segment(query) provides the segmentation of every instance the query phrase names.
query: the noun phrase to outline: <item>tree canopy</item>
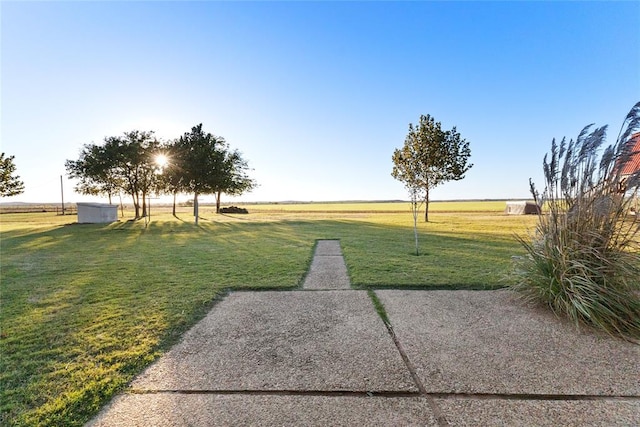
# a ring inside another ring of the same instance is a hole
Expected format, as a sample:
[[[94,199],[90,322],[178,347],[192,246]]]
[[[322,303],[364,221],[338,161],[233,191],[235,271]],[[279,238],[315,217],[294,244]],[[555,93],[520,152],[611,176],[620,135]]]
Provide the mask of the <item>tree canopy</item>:
[[[231,150],[223,138],[203,131],[201,123],[174,141],[162,143],[153,136],[153,132],[131,131],[119,136],[105,137],[103,145],[89,144],[84,145],[78,160],[67,160],[66,167],[69,177],[79,179],[75,190],[83,194],[106,194],[111,202],[111,196],[123,192],[129,194],[132,198],[137,218],[147,216],[146,198],[151,192],[170,194],[174,195],[174,215],[175,213],[175,196],[179,193],[194,193],[194,216],[198,222],[198,196],[202,194],[215,194],[217,212],[219,212],[221,193],[240,194],[255,187],[255,181],[247,176],[248,165],[238,150]],[[160,164],[157,159],[161,157],[166,159],[166,164]]]
[[[24,184],[18,175],[15,175],[16,169],[14,161],[15,156],[11,156],[5,157],[5,153],[3,151],[0,155],[0,197],[8,197],[18,195],[24,193]]]
[[[230,195],[239,195],[245,192],[250,191],[256,187],[256,182],[248,176],[249,165],[238,150],[226,151],[222,164],[223,172],[221,175],[222,179],[213,186],[215,192],[216,202],[216,212],[219,213],[222,193]]]
[[[450,131],[443,131],[440,122],[436,122],[434,118],[429,115],[421,115],[418,125],[409,124],[409,131],[402,148],[395,150],[392,157],[393,163],[392,177],[404,183],[415,206],[418,201],[425,203],[425,221],[428,221],[429,195],[430,190],[447,181],[464,179],[464,174],[474,165],[467,163],[471,153],[468,142],[461,137],[455,126]]]
[[[146,216],[146,197],[155,184],[155,176],[159,168],[154,159],[159,149],[160,144],[151,131],[142,131],[134,130],[119,136],[105,137],[103,145],[85,144],[82,149],[78,160],[68,160],[65,164],[68,176],[80,180],[74,189],[82,194],[98,195],[103,194],[108,196],[110,203],[112,195],[123,192],[132,196],[136,219]]]
[[[75,161],[71,160],[66,161],[65,166],[68,176],[78,180],[75,190],[81,194],[94,195],[107,195],[111,204],[111,197],[119,192],[122,185],[121,179],[117,174],[115,168],[111,165],[110,153],[107,153],[107,147],[93,144],[85,144],[81,150],[79,159]]]
[[[203,131],[202,124],[198,124],[174,142],[175,149],[173,162],[181,179],[181,191],[194,193],[194,216],[197,224],[199,216],[198,196],[202,194],[215,194],[217,185],[223,180],[224,169],[223,165],[227,146],[225,139]]]

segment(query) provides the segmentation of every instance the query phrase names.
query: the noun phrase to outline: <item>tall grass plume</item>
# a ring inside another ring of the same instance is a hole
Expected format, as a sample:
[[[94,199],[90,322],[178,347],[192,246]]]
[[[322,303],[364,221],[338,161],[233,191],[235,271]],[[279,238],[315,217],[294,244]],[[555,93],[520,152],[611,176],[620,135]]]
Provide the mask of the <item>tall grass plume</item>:
[[[637,211],[637,200],[640,183],[640,169],[634,167],[640,154],[636,147],[640,122],[640,101],[631,110],[625,120],[615,143],[604,148],[607,127],[586,126],[575,140],[557,142],[553,140],[550,153],[544,156],[543,166],[545,187],[541,194],[530,179],[530,189],[535,200],[543,210],[533,235],[529,238],[517,237],[526,250],[527,255],[517,260],[513,273],[516,281],[513,287],[531,300],[545,302],[557,315],[566,315],[576,323],[591,325],[628,340],[640,343],[640,218]]]

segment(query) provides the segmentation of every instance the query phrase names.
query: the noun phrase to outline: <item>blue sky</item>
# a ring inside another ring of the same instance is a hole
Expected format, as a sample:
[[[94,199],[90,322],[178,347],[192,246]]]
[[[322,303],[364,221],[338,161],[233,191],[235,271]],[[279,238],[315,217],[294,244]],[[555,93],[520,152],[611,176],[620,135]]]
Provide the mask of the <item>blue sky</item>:
[[[587,123],[610,124],[609,141],[613,143],[625,114],[640,97],[640,2],[18,2],[1,2],[1,151],[14,156],[26,193],[3,201],[58,202],[65,159],[77,159],[81,146],[135,129],[154,130],[160,139],[174,139],[198,123],[244,153],[260,186],[242,200],[265,201],[300,200],[306,201],[407,199],[405,188],[390,176],[392,151],[402,145],[410,123],[416,123],[421,114],[430,114],[448,130],[454,125],[471,146],[473,167],[464,180],[445,184],[432,191],[433,199],[527,198],[529,176],[541,184],[541,162],[554,137],[575,137]],[[74,183],[65,177],[66,201],[99,200],[72,194]]]

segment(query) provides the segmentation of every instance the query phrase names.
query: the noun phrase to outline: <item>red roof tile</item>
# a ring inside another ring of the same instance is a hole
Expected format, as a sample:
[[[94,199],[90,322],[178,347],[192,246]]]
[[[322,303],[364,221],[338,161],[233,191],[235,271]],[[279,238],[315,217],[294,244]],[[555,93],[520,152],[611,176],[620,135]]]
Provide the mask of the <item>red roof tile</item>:
[[[624,166],[621,172],[622,175],[629,175],[639,170],[640,168],[640,133],[636,133],[630,138],[630,142],[632,145],[632,156],[630,160]]]

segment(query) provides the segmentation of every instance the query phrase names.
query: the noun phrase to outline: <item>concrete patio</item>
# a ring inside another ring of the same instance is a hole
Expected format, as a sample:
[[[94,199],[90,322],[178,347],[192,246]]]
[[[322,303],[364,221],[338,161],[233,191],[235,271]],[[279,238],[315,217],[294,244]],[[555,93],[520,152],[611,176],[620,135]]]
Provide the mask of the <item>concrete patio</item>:
[[[117,397],[88,425],[95,426],[135,426],[294,425],[298,426],[353,425],[506,425],[539,426],[577,425],[640,425],[640,346],[589,330],[580,330],[537,307],[525,306],[510,291],[422,291],[388,290],[375,291],[375,296],[384,305],[389,325],[378,315],[368,291],[350,290],[338,241],[320,241],[301,291],[232,292],[184,336],[180,342],[133,381],[127,391]]]

